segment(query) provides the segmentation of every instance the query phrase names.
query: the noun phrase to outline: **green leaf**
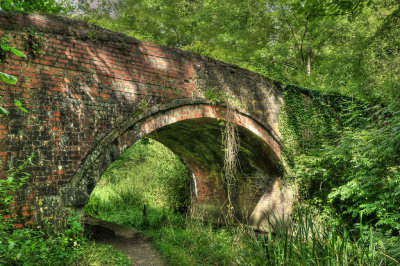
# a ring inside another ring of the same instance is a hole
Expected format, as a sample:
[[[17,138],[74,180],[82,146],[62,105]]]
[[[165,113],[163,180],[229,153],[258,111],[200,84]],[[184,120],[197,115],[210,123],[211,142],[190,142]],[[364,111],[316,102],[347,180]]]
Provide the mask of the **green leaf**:
[[[8,52],[10,50],[10,46],[8,45],[2,44],[4,45],[0,45],[0,47],[3,51]]]
[[[8,204],[8,203],[12,202],[13,197],[11,196],[7,196],[6,198],[5,196],[4,202]]]
[[[26,55],[19,50],[13,47],[10,47],[10,51],[17,56],[21,57],[26,58]]]
[[[8,249],[9,251],[13,249],[15,245],[15,242],[14,241],[10,241],[9,244]]]
[[[27,109],[23,107],[19,107],[19,110],[24,111],[22,112],[28,113]]]
[[[9,112],[7,110],[2,107],[0,107],[0,114],[3,114],[8,116]]]
[[[1,72],[0,71],[0,76],[1,80],[5,82],[5,83],[12,84],[12,85],[16,84],[18,80],[17,79],[15,76],[9,75],[5,73]]]
[[[17,107],[21,107],[22,105],[22,103],[18,100],[14,100],[14,102]]]

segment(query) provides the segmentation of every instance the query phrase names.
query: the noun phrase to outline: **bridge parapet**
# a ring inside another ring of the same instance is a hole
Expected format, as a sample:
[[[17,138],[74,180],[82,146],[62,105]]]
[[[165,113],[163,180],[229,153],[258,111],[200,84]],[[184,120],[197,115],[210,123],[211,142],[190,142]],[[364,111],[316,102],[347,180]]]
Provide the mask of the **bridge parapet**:
[[[248,122],[235,121],[238,125],[251,131],[269,145],[271,152],[264,157],[266,161],[271,162],[280,157],[278,119],[282,96],[280,85],[267,78],[236,66],[175,48],[156,45],[65,17],[35,14],[31,15],[15,14],[0,12],[0,36],[10,35],[14,46],[29,55],[29,60],[7,54],[5,62],[0,64],[0,71],[17,76],[19,80],[16,85],[2,85],[0,92],[3,106],[10,110],[10,115],[2,120],[0,131],[0,158],[2,162],[0,172],[3,177],[6,171],[15,166],[33,152],[35,166],[29,169],[32,178],[18,200],[19,211],[28,221],[35,216],[37,221],[45,217],[62,225],[65,221],[60,206],[76,208],[66,199],[78,191],[70,192],[74,185],[83,182],[78,176],[85,171],[85,166],[97,152],[102,152],[98,148],[111,141],[117,143],[125,138],[132,138],[131,145],[139,138],[155,131],[151,128],[165,120],[153,120],[144,116],[152,110],[174,106],[175,110],[168,119],[177,119],[176,114],[185,120],[208,114],[210,118],[217,119],[217,113],[204,96],[207,89],[222,90],[239,103],[235,108],[238,116]],[[23,114],[12,104],[17,98],[23,106],[29,110],[28,114]],[[142,126],[135,136],[128,134],[129,128]],[[87,197],[76,197],[71,202],[82,204]],[[32,42],[44,45],[42,51],[35,51]],[[114,150],[114,156],[111,161],[124,149],[120,147],[118,151]],[[110,149],[97,156],[110,156]],[[194,107],[203,109],[196,114]],[[125,128],[128,123],[134,123]]]

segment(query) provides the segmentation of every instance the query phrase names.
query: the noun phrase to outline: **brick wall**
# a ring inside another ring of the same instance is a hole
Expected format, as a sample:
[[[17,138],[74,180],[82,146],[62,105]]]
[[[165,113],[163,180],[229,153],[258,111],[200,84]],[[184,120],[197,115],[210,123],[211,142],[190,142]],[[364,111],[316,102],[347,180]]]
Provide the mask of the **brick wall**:
[[[280,158],[278,120],[279,109],[282,101],[280,85],[264,77],[232,65],[177,49],[159,46],[78,21],[56,16],[29,15],[0,13],[0,36],[10,35],[14,46],[28,55],[31,49],[28,44],[29,31],[40,38],[44,46],[40,55],[26,59],[7,54],[6,61],[0,64],[0,71],[19,77],[16,85],[0,84],[1,105],[10,111],[10,116],[1,118],[0,131],[0,173],[3,178],[7,170],[18,165],[33,152],[35,166],[28,169],[32,176],[27,186],[19,196],[15,209],[18,214],[26,218],[24,222],[39,221],[46,217],[61,225],[65,222],[65,210],[76,208],[84,204],[101,174],[118,155],[140,138],[155,131],[177,122],[202,118],[218,119],[221,109],[211,106],[204,96],[204,90],[211,88],[225,91],[239,102],[234,122],[249,131],[263,141],[268,149],[265,160],[275,165]],[[13,103],[17,98],[29,112],[25,114],[17,109]],[[199,164],[193,161],[187,163],[200,170]],[[204,192],[204,185],[196,184]]]

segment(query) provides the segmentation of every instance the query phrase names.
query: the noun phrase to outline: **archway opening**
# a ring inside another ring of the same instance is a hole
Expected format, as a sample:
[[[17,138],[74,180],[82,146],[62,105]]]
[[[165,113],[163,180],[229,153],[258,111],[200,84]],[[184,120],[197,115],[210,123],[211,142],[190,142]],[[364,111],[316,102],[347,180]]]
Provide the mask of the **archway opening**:
[[[205,117],[191,118],[165,123],[163,119],[170,119],[167,113],[161,115],[147,117],[145,124],[132,126],[103,153],[105,162],[102,166],[113,163],[104,174],[100,181],[89,181],[86,187],[90,188],[96,185],[103,192],[88,190],[92,195],[92,199],[86,207],[87,212],[95,214],[95,210],[103,198],[109,201],[116,201],[118,207],[126,206],[120,211],[109,212],[107,219],[113,221],[113,216],[135,210],[136,214],[121,223],[129,225],[147,223],[144,218],[152,208],[165,207],[176,212],[185,212],[190,208],[197,215],[204,217],[223,221],[226,216],[228,208],[227,193],[227,184],[224,178],[224,152],[223,137],[224,121],[217,118]],[[237,220],[250,223],[258,228],[265,222],[268,212],[272,211],[276,215],[280,215],[286,211],[288,201],[281,189],[280,179],[279,158],[276,152],[264,138],[254,132],[254,126],[249,128],[236,124],[240,145],[238,160],[237,178],[233,194],[234,214]],[[151,127],[144,139],[139,140],[127,151],[128,155],[116,156],[118,148],[123,146],[136,136],[144,136],[141,130]],[[160,157],[147,160],[148,156],[143,153],[146,149],[151,152],[151,147],[164,147]],[[161,177],[166,173],[171,172],[178,173],[171,180]],[[112,182],[121,182],[123,191],[119,188],[114,188],[110,192]],[[158,191],[150,201],[148,190]],[[146,170],[138,162],[149,162]],[[154,121],[163,125],[154,127]],[[175,200],[168,199],[170,192]],[[133,177],[128,180],[128,171]],[[160,195],[167,197],[159,201]],[[158,170],[162,174],[155,175]],[[167,189],[161,193],[162,187]],[[101,208],[107,209],[107,204]],[[100,171],[93,168],[95,173]],[[133,151],[136,155],[129,154]],[[125,203],[120,202],[125,198]]]
[[[193,183],[190,179],[190,174],[188,169],[180,159],[170,150],[158,141],[145,137],[138,141],[124,152],[119,158],[115,160],[103,174],[90,196],[89,202],[85,205],[85,213],[103,220],[132,227],[138,229],[144,229],[149,226],[154,227],[162,226],[171,213],[186,213],[191,205]]]

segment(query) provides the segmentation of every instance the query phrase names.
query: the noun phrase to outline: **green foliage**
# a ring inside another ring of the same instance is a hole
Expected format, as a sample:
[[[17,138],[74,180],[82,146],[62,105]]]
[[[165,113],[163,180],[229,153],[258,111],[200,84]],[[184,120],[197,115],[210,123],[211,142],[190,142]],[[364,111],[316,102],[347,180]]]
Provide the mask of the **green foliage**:
[[[300,154],[304,152],[321,148],[324,144],[335,142],[342,134],[345,129],[350,130],[354,130],[363,127],[367,121],[369,114],[368,110],[371,106],[359,99],[352,98],[337,94],[327,94],[316,91],[310,91],[294,86],[287,86],[284,91],[283,95],[285,103],[283,107],[281,118],[282,130],[284,137],[284,141],[288,143],[288,148],[292,155]]]
[[[333,220],[327,219],[323,221],[317,221],[311,213],[297,212],[295,221],[287,223],[272,219],[269,224],[270,232],[266,234],[256,234],[249,228],[237,226],[213,228],[212,224],[187,219],[184,227],[179,227],[172,224],[157,231],[150,232],[155,244],[165,257],[168,264],[179,265],[230,265],[234,264],[247,265],[375,265],[380,263],[384,265],[396,265],[400,257],[399,240],[386,238],[370,228],[366,227],[360,222],[355,229],[349,230],[342,226],[337,226]]]
[[[126,265],[130,262],[127,257],[118,251],[108,246],[96,245],[86,239],[83,235],[82,228],[74,217],[70,217],[68,221],[68,228],[63,232],[57,234],[47,235],[42,231],[25,228],[21,229],[7,230],[1,227],[0,234],[0,265],[7,265],[83,265],[92,265],[98,263],[108,263],[114,265]],[[8,220],[1,223],[2,227],[6,224],[11,225]]]
[[[4,35],[0,40],[0,63],[4,62],[6,58],[7,53],[10,52],[19,57],[20,57],[26,58],[26,55],[14,47],[11,46],[11,36],[9,35]],[[6,83],[11,84],[15,84],[17,81],[16,77],[0,72],[1,81],[3,81]]]
[[[164,257],[167,264],[176,265],[266,265],[266,257],[265,252],[262,248],[263,244],[250,229],[232,226],[228,228],[227,227],[215,228],[212,224],[196,220],[187,219],[183,227],[178,227],[172,224],[162,228],[159,231],[147,232],[154,240],[155,246],[160,250]]]
[[[0,117],[2,117],[4,115],[8,116],[9,112],[7,110],[0,106]],[[1,76],[1,72],[0,74]]]
[[[7,229],[3,228],[0,231],[0,264],[11,265],[20,265],[35,264],[52,265],[67,262],[72,262],[78,259],[80,255],[79,252],[85,241],[82,234],[82,228],[78,228],[76,225],[76,219],[72,216],[68,221],[69,228],[64,232],[56,235],[47,235],[42,231],[35,230],[27,228],[21,229],[15,229],[8,233],[11,228]]]
[[[357,1],[337,0],[333,1],[275,0],[252,0],[248,1],[230,0],[222,0],[217,2],[180,0],[159,1],[155,0],[143,1],[127,0],[107,1],[98,1],[96,9],[85,2],[73,12],[88,21],[142,39],[161,44],[183,48],[249,69],[279,81],[319,90],[345,93],[351,96],[360,95],[364,97],[377,96],[390,100],[399,96],[400,83],[398,78],[400,71],[398,41],[399,32],[400,7],[396,0],[363,0]]]
[[[30,176],[30,174],[24,171],[25,168],[33,165],[32,160],[34,156],[32,153],[29,158],[16,168],[13,168],[7,171],[7,178],[0,178],[0,218],[3,214],[11,212],[9,208],[11,203],[13,202],[13,198],[16,192],[26,183]],[[0,229],[2,229],[2,226],[0,226]]]
[[[0,230],[0,264],[3,265],[98,265],[104,263],[108,263],[111,265],[125,265],[129,264],[128,258],[124,255],[108,246],[95,245],[84,237],[82,228],[75,216],[71,216],[68,220],[68,228],[63,232],[56,234],[47,235],[42,231],[27,228],[21,229],[16,229],[9,232],[5,230]]]
[[[8,11],[21,12],[25,13],[35,11],[47,13],[52,13],[57,14],[65,10],[61,4],[56,0],[1,0],[0,3],[0,10]]]
[[[17,49],[11,46],[11,36],[7,34],[0,39],[0,46],[1,50],[0,57],[0,62],[4,61],[5,57],[7,52],[10,52],[19,57],[27,58],[26,57],[26,55]]]
[[[120,223],[142,229],[148,227],[158,227],[164,224],[165,217],[169,215],[173,212],[178,212],[185,213],[190,205],[190,199],[191,187],[187,169],[172,152],[167,149],[161,144],[150,139],[144,138],[127,150],[119,159],[115,161],[105,173],[93,192],[88,203],[85,208],[86,213],[96,216],[102,219]],[[147,216],[143,217],[143,210],[145,204]]]
[[[25,113],[28,113],[27,109],[23,107],[21,102],[20,101],[15,99],[14,102],[17,108],[21,111]]]
[[[1,80],[2,81],[6,83],[11,84],[13,85],[17,83],[17,78],[15,76],[0,72],[0,76]]]
[[[311,213],[299,211],[295,213],[296,219],[296,223],[290,223],[277,221],[275,217],[269,218],[269,232],[264,239],[264,243],[269,265],[375,265],[379,264],[386,265],[393,265],[399,262],[400,255],[398,247],[400,243],[399,238],[392,243],[387,239],[381,236],[371,228],[365,227],[362,223],[362,218],[355,229],[347,230],[346,227],[335,225],[331,219],[327,219],[322,221],[316,221],[315,216]]]
[[[32,29],[29,29],[27,34],[25,36],[25,40],[26,42],[25,47],[28,52],[29,57],[34,59],[38,57],[41,53],[44,47],[44,41],[42,37],[42,34]]]
[[[226,97],[223,91],[213,88],[208,88],[204,90],[204,96],[210,101],[212,105],[216,105],[221,103],[226,102]]]
[[[330,213],[318,216],[298,211],[293,222],[288,224],[277,222],[269,223],[274,232],[267,235],[257,235],[251,229],[241,225],[232,225],[228,227],[222,227],[177,213],[172,212],[166,200],[159,201],[155,199],[161,199],[159,191],[165,186],[158,176],[171,163],[159,162],[164,160],[167,154],[164,147],[149,139],[144,139],[129,149],[109,168],[92,194],[89,203],[85,208],[88,213],[96,215],[103,219],[141,229],[152,239],[155,246],[159,249],[167,264],[176,265],[275,265],[279,264],[296,265],[355,265],[394,264],[400,259],[399,238],[388,238],[379,230],[375,230],[359,219],[350,231],[346,226],[338,224],[338,220],[329,218]],[[314,97],[318,97],[327,105],[316,104],[314,111],[326,108],[326,112],[330,114],[330,123],[325,122],[318,126],[320,134],[330,136],[326,130],[320,129],[327,123],[330,129],[335,122],[341,125],[336,127],[341,129],[353,125],[360,125],[364,118],[363,108],[368,105],[360,102],[362,108],[354,106],[347,97],[327,96],[314,93]],[[343,100],[342,107],[359,113],[359,118],[349,114],[341,116],[331,114],[339,100]],[[323,143],[317,142],[310,145],[304,144],[304,157],[313,158],[311,154],[317,147],[321,149],[330,142],[326,138]],[[297,97],[299,89],[291,87],[286,92],[292,91],[295,95],[285,95],[303,102],[303,97]],[[312,106],[310,101],[307,105],[298,104],[298,110]],[[146,177],[146,187],[141,179],[142,172]],[[143,204],[146,204],[146,216],[143,215]],[[296,160],[296,165],[300,166],[300,161]],[[307,119],[302,118],[300,124]],[[168,193],[172,186],[166,189]],[[303,111],[305,116],[310,114]],[[177,171],[177,175],[184,174]],[[305,137],[309,135],[299,135]]]
[[[6,54],[9,50],[10,46],[10,42],[11,36],[7,34],[8,35],[4,35],[0,40],[0,62],[4,62],[5,58],[6,58]]]
[[[27,56],[17,49],[11,46],[11,36],[7,35],[4,35],[0,40],[0,63],[4,62],[5,59],[8,52],[11,52],[17,56],[26,58],[25,57]],[[0,72],[0,81],[13,85],[17,83],[17,79],[15,76]],[[0,117],[4,115],[8,116],[9,112],[7,110],[2,107],[0,107]],[[23,107],[22,106],[20,102],[16,100],[15,103],[19,109],[25,112],[27,112],[27,110]]]
[[[362,213],[367,218],[369,222],[385,230],[390,234],[399,234],[400,230],[400,177],[399,170],[400,160],[398,150],[400,146],[400,121],[396,116],[386,121],[387,125],[381,122],[366,130],[361,130],[357,132],[346,132],[344,136],[335,148],[331,147],[327,147],[324,154],[321,159],[320,167],[327,170],[324,176],[317,175],[312,178],[325,180],[328,177],[336,182],[328,196],[329,200],[336,209],[354,218]]]
[[[81,256],[77,262],[74,263],[77,265],[114,265],[118,266],[131,265],[132,262],[129,259],[125,254],[109,245],[98,244],[93,242],[87,241],[85,245],[82,248]]]
[[[315,206],[319,206],[322,212],[332,212],[338,214],[343,221],[350,225],[355,223],[362,213],[368,225],[375,226],[389,234],[398,235],[400,228],[400,176],[398,170],[400,163],[398,150],[400,146],[400,129],[397,107],[384,107],[338,95],[325,95],[314,92],[308,92],[290,87],[284,92],[285,104],[282,114],[282,131],[285,144],[285,153],[292,168],[289,176],[297,182],[300,197]]]
[[[185,213],[190,202],[190,180],[187,174],[187,170],[169,150],[160,144],[150,139],[144,138],[130,148],[107,170],[91,195],[89,203],[85,206],[85,211],[102,219],[133,227],[143,231],[153,239],[155,245],[166,259],[166,263],[176,265],[191,265],[230,264],[235,263],[262,264],[265,257],[262,249],[254,249],[254,244],[251,237],[237,228],[224,228],[216,229],[210,224],[185,218]],[[143,215],[143,207],[146,203],[146,216]],[[258,253],[255,258],[249,256]]]

